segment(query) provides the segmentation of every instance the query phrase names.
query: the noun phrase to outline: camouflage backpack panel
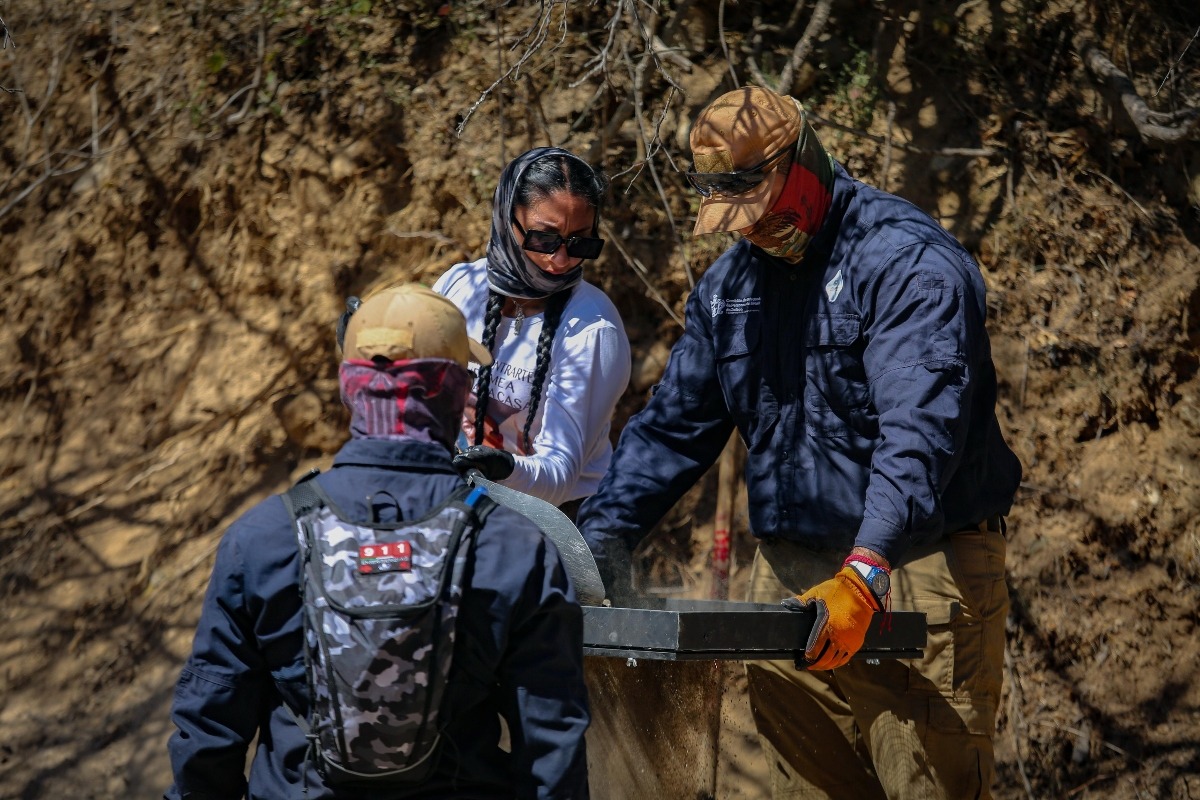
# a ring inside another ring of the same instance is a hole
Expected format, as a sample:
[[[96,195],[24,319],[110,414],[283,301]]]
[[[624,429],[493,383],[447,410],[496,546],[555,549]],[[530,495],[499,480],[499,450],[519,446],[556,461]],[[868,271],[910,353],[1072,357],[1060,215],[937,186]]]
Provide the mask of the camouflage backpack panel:
[[[298,528],[305,560],[305,652],[312,696],[311,725],[326,778],[374,779],[403,782],[424,773],[424,762],[437,750],[439,712],[454,649],[455,623],[463,592],[463,574],[474,533],[468,505],[451,501],[428,518],[398,525],[364,526],[342,521],[328,504],[306,514]]]

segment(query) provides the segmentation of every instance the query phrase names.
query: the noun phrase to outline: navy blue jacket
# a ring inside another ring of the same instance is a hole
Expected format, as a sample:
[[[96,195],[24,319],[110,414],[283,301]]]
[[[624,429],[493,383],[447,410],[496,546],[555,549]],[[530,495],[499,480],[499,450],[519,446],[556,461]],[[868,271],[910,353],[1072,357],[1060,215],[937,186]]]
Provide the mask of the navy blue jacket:
[[[674,346],[663,377],[645,408],[626,424],[605,480],[580,510],[581,529],[600,561],[606,557],[606,539],[634,545],[715,461],[735,425],[749,451],[745,471],[752,533],[802,542],[813,550],[847,552],[855,545],[871,548],[896,564],[908,548],[1008,511],[1020,479],[1020,464],[1003,440],[995,415],[996,380],[985,323],[985,290],[979,270],[963,247],[928,215],[902,199],[856,181],[838,165],[831,208],[800,266],[775,259],[744,240],[731,247],[706,272],[687,301],[685,333]]]
[[[297,536],[280,496],[271,496],[233,523],[221,541],[191,653],[177,686],[171,717],[178,729],[168,743],[176,783],[164,796],[170,800],[251,800],[441,798],[586,798],[587,782],[584,736],[590,717],[583,677],[582,613],[555,548],[529,520],[504,507],[494,508],[479,535],[460,612],[441,761],[433,778],[409,791],[334,793],[305,758],[306,740],[283,703],[285,696],[306,715],[308,696],[303,660]],[[380,520],[395,519],[393,497],[404,520],[422,516],[463,484],[443,445],[355,438],[342,447],[331,470],[315,478],[344,513],[359,521],[369,520],[373,504]],[[511,736],[511,755],[499,749],[503,715]],[[258,736],[247,787],[243,774],[248,746]]]

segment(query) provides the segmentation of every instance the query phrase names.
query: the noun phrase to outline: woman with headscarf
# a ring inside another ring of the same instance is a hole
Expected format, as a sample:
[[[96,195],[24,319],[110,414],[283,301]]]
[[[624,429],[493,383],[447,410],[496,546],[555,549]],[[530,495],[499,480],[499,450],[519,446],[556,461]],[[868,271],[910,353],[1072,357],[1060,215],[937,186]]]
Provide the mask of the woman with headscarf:
[[[630,378],[630,347],[619,313],[603,291],[583,279],[584,262],[598,257],[604,242],[598,236],[600,205],[606,182],[588,163],[564,149],[543,147],[521,154],[504,168],[494,195],[491,234],[485,258],[455,265],[436,282],[434,289],[456,303],[467,319],[468,329],[493,355],[493,365],[478,367],[473,404],[469,404],[462,423],[467,444],[486,461],[489,447],[513,454],[514,468],[504,484],[562,506],[593,494],[611,459],[610,424],[615,407]]]

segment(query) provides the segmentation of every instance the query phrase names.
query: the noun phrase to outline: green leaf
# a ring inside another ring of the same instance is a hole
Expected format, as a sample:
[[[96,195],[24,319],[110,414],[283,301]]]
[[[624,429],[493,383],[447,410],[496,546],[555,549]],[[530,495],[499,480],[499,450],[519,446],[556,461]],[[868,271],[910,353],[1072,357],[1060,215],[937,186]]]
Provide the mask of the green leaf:
[[[206,61],[206,66],[209,73],[214,74],[218,73],[227,65],[227,56],[219,46],[208,57]]]

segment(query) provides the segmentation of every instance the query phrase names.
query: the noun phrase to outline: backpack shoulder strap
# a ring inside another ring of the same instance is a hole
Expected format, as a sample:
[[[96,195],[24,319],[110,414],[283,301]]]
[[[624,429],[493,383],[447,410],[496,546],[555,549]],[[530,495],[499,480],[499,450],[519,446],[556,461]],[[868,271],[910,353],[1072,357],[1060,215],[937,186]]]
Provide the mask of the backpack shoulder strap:
[[[320,472],[314,469],[280,496],[294,521],[314,510],[323,506],[332,506],[331,502],[313,479]],[[446,500],[444,505],[459,505],[467,511],[476,527],[481,527],[497,504],[487,493],[483,487],[463,486],[453,492]]]
[[[324,493],[320,491],[314,480],[319,471],[313,470],[286,491],[281,497],[294,522],[306,514],[326,504]]]

